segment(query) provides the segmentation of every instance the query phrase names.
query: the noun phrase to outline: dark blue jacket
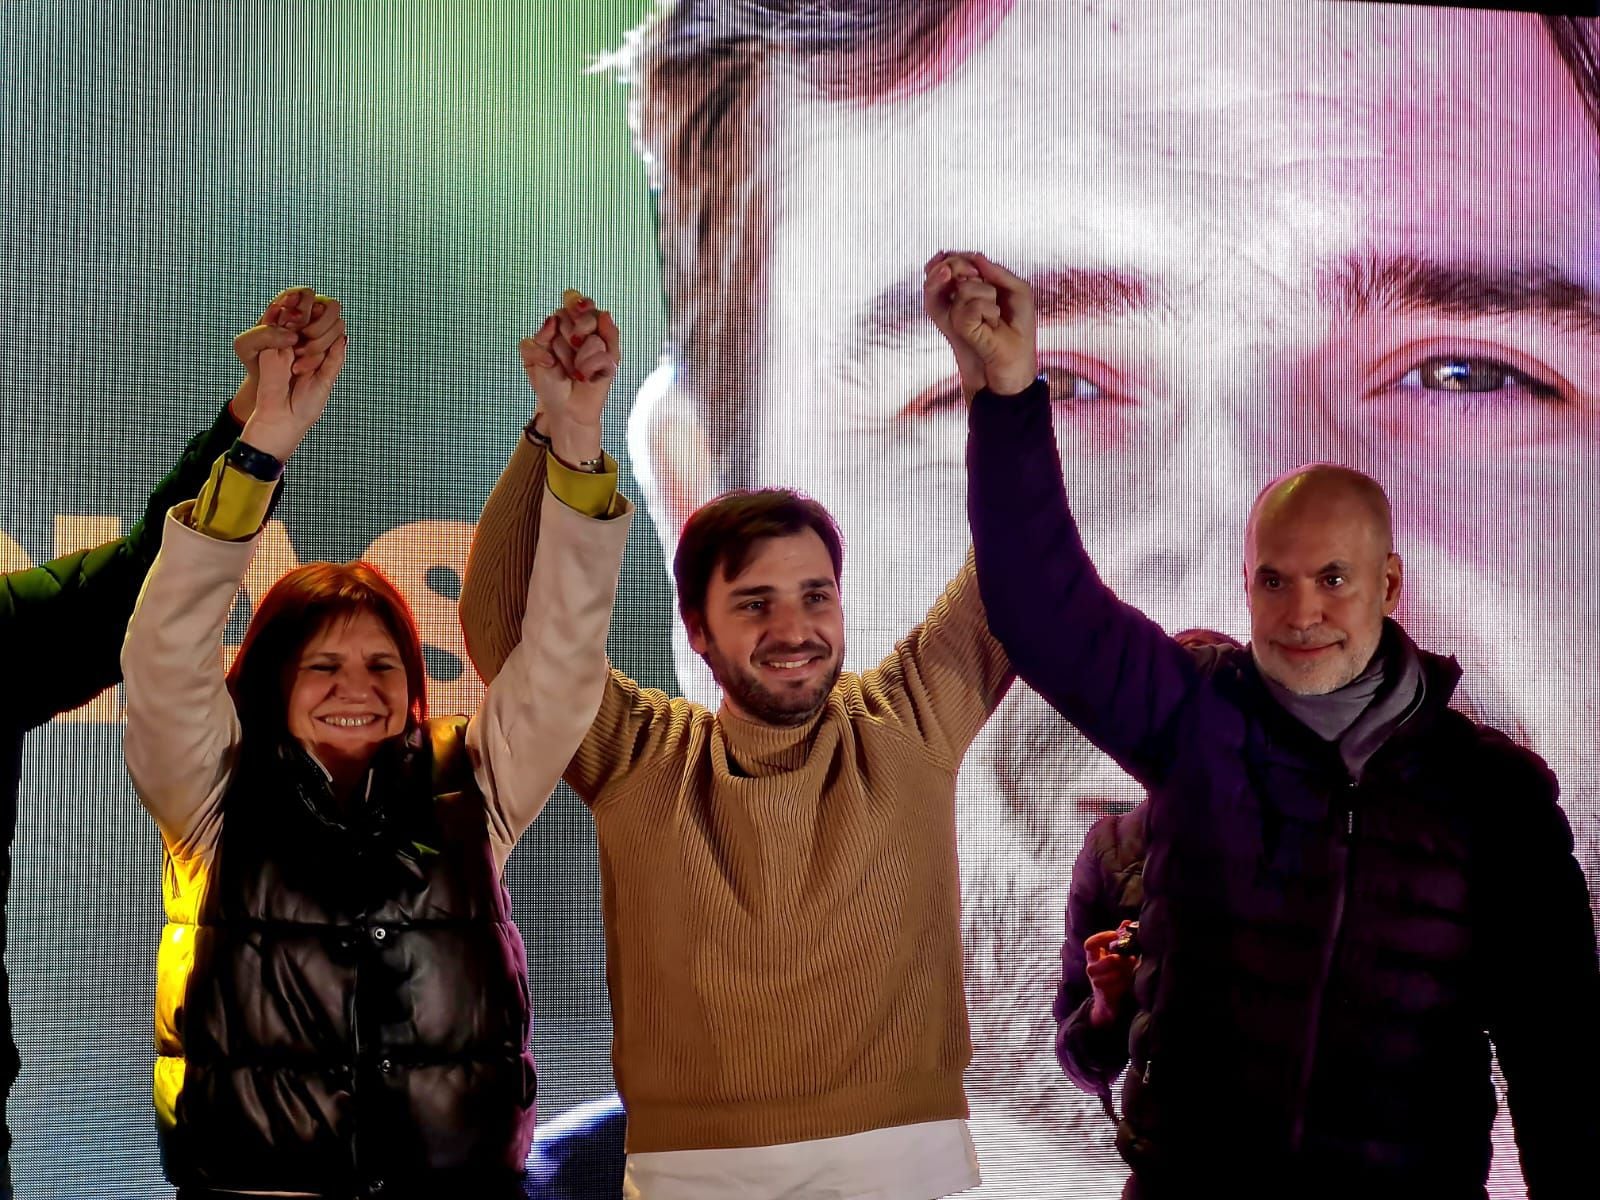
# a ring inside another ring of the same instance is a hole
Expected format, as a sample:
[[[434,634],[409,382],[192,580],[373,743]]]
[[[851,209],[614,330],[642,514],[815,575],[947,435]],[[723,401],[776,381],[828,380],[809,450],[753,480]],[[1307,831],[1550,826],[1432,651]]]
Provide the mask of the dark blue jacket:
[[[1418,652],[1392,622],[1385,635],[1422,661],[1423,699],[1352,780],[1337,752],[1270,699],[1248,650],[1193,656],[1109,590],[1094,571],[1069,511],[1043,382],[1014,398],[980,394],[972,409],[969,449],[970,513],[980,581],[991,626],[1025,680],[1150,793],[1137,1006],[1118,1143],[1143,1197],[1226,1185],[1232,1194],[1483,1196],[1496,1098],[1490,1075],[1490,1038],[1498,1052],[1530,1196],[1563,1196],[1590,1172],[1600,1133],[1600,984],[1590,903],[1552,775],[1537,756],[1447,707],[1460,673],[1454,661]]]

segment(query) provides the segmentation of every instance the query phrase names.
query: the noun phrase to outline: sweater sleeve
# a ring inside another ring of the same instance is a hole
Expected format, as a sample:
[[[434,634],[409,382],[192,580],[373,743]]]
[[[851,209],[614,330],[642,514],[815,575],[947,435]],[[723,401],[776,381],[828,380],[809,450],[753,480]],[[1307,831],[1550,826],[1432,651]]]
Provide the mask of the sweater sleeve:
[[[468,554],[458,609],[466,648],[476,670],[484,681],[491,684],[520,637],[528,585],[539,537],[547,473],[545,451],[520,437],[511,457],[492,490],[477,523]]]
[[[240,433],[240,427],[225,407],[209,429],[190,440],[174,469],[154,488],[142,517],[124,537],[0,578],[0,638],[12,680],[28,680],[28,687],[11,686],[0,692],[0,705],[11,709],[15,718],[5,723],[28,729],[88,701],[120,679],[119,652],[142,583],[161,544],[164,517],[173,506],[198,494],[212,463]]]
[[[971,554],[920,625],[898,643],[879,665],[862,674],[865,702],[915,731],[951,767],[958,765],[967,748],[1008,691],[1015,677],[1004,649],[990,632]]]
[[[529,606],[529,579],[542,549],[570,560],[588,531],[606,519],[587,516],[562,501],[562,492],[579,504],[600,500],[600,492],[577,495],[544,449],[523,438],[519,442],[486,503],[469,552],[459,609],[467,650],[481,677],[493,685],[521,634]],[[685,701],[670,701],[662,692],[642,688],[619,672],[601,666],[598,676],[587,659],[580,668],[586,675],[564,681],[585,695],[597,677],[601,687],[588,729],[563,775],[584,802],[596,804],[602,793],[625,780],[631,769],[672,730],[685,733],[691,706]],[[548,530],[552,543],[545,547],[546,523],[553,512],[571,517]],[[608,500],[608,513],[627,502],[618,495]],[[672,721],[675,712],[685,719]]]
[[[1161,774],[1160,738],[1199,674],[1190,655],[1141,612],[1119,600],[1093,569],[1068,504],[1051,420],[1048,387],[1040,380],[1016,397],[980,392],[971,407],[968,451],[969,509],[979,581],[991,628],[1009,655],[1019,675],[1068,720],[1146,787]]]
[[[1507,1084],[1506,1094],[1529,1200],[1570,1195],[1570,1183],[1591,1173],[1593,1148],[1600,1139],[1600,1092],[1584,1083],[1600,1075],[1600,981],[1593,913],[1582,869],[1574,857],[1571,829],[1556,799],[1555,778],[1539,763],[1540,780],[1529,769],[1520,787],[1514,781],[1506,793],[1518,797],[1493,830],[1494,849],[1481,856],[1492,863],[1480,881],[1479,909],[1484,915],[1482,964],[1489,998],[1489,1028]]]
[[[220,802],[235,764],[241,729],[226,684],[222,656],[223,634],[238,590],[258,540],[228,541],[211,538],[188,525],[193,501],[175,508],[165,522],[162,549],[150,571],[127,630],[122,655],[128,715],[123,751],[138,797],[157,823],[170,854],[183,861],[211,854],[220,832]]]
[[[518,839],[543,806],[593,721],[610,681],[605,645],[633,507],[621,499],[618,519],[585,516],[546,489],[538,528],[546,531],[540,551],[533,559],[521,614],[520,639],[498,669],[479,712],[468,725],[467,740],[480,790],[485,798],[497,863],[502,869]]]
[[[1114,1024],[1098,1029],[1090,1020],[1094,992],[1087,975],[1084,941],[1093,934],[1116,928],[1125,915],[1116,905],[1109,875],[1116,865],[1107,859],[1116,844],[1115,817],[1107,815],[1092,825],[1073,867],[1066,918],[1066,934],[1061,951],[1062,976],[1053,1010],[1057,1024],[1056,1055],[1064,1071],[1085,1091],[1099,1095],[1109,1103],[1112,1085],[1129,1060],[1128,1044],[1133,1008],[1131,1000]]]

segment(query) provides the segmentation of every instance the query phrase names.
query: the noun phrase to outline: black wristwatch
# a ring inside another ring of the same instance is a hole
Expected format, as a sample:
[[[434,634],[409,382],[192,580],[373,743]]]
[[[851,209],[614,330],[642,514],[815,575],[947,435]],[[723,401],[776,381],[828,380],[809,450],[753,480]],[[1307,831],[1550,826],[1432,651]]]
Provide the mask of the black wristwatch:
[[[281,460],[238,439],[226,453],[225,460],[229,465],[251,477],[264,482],[275,482],[283,476],[284,464]]]

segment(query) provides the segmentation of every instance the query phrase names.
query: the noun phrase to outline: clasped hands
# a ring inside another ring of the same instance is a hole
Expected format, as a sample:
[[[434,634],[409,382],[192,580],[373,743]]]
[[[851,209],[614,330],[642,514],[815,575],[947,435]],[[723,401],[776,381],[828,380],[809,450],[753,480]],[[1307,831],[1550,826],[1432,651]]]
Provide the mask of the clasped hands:
[[[925,263],[924,309],[954,351],[963,390],[968,403],[983,387],[1000,396],[1023,392],[1038,374],[1035,307],[1029,283],[980,253],[940,251]]]
[[[303,286],[282,290],[268,305],[259,322],[233,339],[235,352],[246,372],[230,407],[244,427],[242,441],[283,461],[289,458],[323,411],[345,360],[348,337],[339,302]]]
[[[562,305],[548,316],[535,334],[522,339],[519,348],[524,368],[538,400],[535,429],[550,441],[552,452],[568,466],[594,461],[602,457],[601,424],[605,402],[621,359],[620,334],[610,312],[597,309],[590,298],[570,288],[563,295]]]

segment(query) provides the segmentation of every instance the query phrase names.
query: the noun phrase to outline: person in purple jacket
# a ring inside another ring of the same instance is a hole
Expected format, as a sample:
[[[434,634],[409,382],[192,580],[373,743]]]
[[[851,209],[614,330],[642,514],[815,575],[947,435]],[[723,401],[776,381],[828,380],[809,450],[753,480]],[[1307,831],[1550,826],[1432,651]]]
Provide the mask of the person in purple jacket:
[[[1346,467],[1314,463],[1265,486],[1245,519],[1244,580],[1252,640],[1246,648],[1194,656],[1100,581],[1070,513],[1036,349],[1033,298],[1026,282],[978,254],[936,255],[926,266],[924,305],[954,350],[969,408],[969,516],[987,618],[1021,677],[1149,791],[1139,970],[1118,1148],[1134,1172],[1124,1195],[1147,1199],[1225,1189],[1228,1195],[1483,1197],[1497,1097],[1490,1078],[1491,1041],[1499,1057],[1528,1193],[1535,1200],[1577,1194],[1600,1134],[1600,972],[1590,902],[1552,774],[1535,754],[1448,707],[1462,670],[1455,660],[1420,650],[1393,618],[1404,580],[1387,498],[1377,482]]]
[[[1134,1014],[1132,982],[1138,962],[1137,924],[1142,910],[1147,804],[1141,803],[1127,811],[1110,811],[1091,825],[1072,869],[1066,918],[1066,936],[1061,949],[1062,972],[1053,1006],[1056,1056],[1064,1072],[1082,1089],[1096,1095],[1112,1120],[1116,1121],[1111,1088],[1128,1063],[1128,1036]],[[1242,645],[1224,632],[1198,628],[1175,633],[1173,641],[1202,656],[1224,646],[1237,650]]]

